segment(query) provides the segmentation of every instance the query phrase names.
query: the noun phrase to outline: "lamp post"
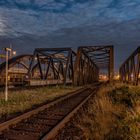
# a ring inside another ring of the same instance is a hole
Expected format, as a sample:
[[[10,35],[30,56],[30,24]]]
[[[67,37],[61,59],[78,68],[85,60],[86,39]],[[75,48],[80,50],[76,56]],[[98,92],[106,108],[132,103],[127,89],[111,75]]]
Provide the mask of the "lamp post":
[[[4,48],[4,49],[6,52],[6,67],[5,76],[6,76],[5,79],[6,77],[5,84],[5,101],[8,101],[8,52],[11,52],[11,48]]]

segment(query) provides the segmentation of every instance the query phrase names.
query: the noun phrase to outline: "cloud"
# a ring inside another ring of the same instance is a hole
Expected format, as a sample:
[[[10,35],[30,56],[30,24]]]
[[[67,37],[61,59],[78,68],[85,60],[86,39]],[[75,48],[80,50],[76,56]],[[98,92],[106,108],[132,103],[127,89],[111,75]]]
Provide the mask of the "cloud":
[[[118,61],[116,65],[118,66],[121,61],[125,59],[131,51],[136,49],[132,47],[139,45],[140,27],[140,0],[124,0],[126,1],[118,0],[19,0],[0,0],[0,27],[1,45],[5,45],[12,41],[18,51],[22,50],[19,48],[26,48],[26,51],[32,51],[34,47],[75,47],[82,45],[101,44],[113,44],[120,49],[116,49],[116,55],[117,57],[121,54]],[[129,48],[124,55],[124,51],[127,47]]]
[[[134,0],[133,2],[129,0],[123,1],[123,2],[119,0],[85,0],[45,0],[41,1],[37,0],[12,0],[14,1],[8,0],[1,0],[0,3],[0,14],[1,18],[3,18],[2,24],[5,24],[5,28],[7,27],[5,33],[1,33],[0,35],[15,36],[20,36],[26,34],[36,34],[39,36],[46,35],[51,33],[62,28],[66,28],[77,27],[80,25],[94,25],[92,26],[98,25],[103,26],[112,22],[121,22],[129,20],[133,20],[139,18],[140,14],[140,3],[138,0]]]
[[[118,68],[121,62],[125,60],[128,55],[130,55],[139,44],[139,39],[140,33],[138,29],[136,28],[140,28],[139,24],[140,20],[134,20],[136,21],[131,21],[123,22],[119,23],[113,22],[105,26],[95,25],[97,26],[87,25],[88,26],[82,25],[78,27],[66,28],[64,28],[56,31],[50,34],[39,37],[36,35],[27,35],[18,37],[13,39],[9,38],[7,39],[6,37],[1,39],[0,42],[2,42],[0,46],[7,46],[11,43],[13,44],[14,48],[15,49],[16,49],[18,53],[24,53],[31,52],[31,54],[34,50],[34,48],[44,47],[72,47],[75,51],[78,46],[95,45],[112,45],[112,43],[115,47],[115,60],[117,60],[115,64],[117,69]]]

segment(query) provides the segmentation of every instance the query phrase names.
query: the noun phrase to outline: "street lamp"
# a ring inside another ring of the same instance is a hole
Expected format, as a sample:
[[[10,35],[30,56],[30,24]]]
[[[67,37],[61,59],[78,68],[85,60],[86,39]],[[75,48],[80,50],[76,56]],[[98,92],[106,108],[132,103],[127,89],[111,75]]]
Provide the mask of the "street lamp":
[[[6,52],[6,70],[5,75],[6,73],[5,77],[6,75],[5,79],[6,77],[5,84],[5,101],[9,100],[8,99],[8,52],[11,52],[11,48],[4,48],[4,49]]]

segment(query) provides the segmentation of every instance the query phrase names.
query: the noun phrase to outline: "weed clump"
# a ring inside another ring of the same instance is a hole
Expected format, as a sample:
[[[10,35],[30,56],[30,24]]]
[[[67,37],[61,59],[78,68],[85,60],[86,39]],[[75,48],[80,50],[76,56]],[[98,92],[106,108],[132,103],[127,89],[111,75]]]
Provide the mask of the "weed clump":
[[[135,103],[135,96],[130,92],[132,91],[130,91],[128,86],[124,86],[119,88],[114,89],[108,93],[109,97],[111,98],[113,103],[118,104],[123,104],[128,107],[133,107],[133,106]]]
[[[123,113],[121,118],[117,120],[116,127],[114,127],[106,137],[107,140],[127,140],[140,140],[140,109],[139,111],[140,105],[140,89],[139,87],[129,86],[123,86],[119,88],[117,88],[109,92],[109,96],[114,104],[120,105],[124,105],[125,107],[123,111],[125,113]]]
[[[100,89],[88,108],[88,109],[87,113],[83,116],[81,121],[80,122],[80,127],[84,130],[86,139],[89,140],[140,140],[140,87],[129,86],[120,84],[116,85],[116,84],[112,86],[113,85],[109,84]]]

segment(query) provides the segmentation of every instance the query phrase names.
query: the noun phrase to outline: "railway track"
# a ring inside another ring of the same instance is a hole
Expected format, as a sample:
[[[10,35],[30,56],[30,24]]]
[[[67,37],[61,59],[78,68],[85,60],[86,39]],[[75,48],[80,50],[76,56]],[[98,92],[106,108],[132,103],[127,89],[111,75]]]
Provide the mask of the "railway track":
[[[58,133],[58,131],[62,129],[65,125],[73,116],[89,99],[95,92],[96,88],[94,90],[90,88],[86,88],[77,91],[74,93],[67,96],[61,98],[53,102],[33,110],[13,119],[8,121],[1,124],[0,125],[0,139],[5,140],[38,140],[40,139],[45,140],[49,140],[54,139],[54,138]]]

